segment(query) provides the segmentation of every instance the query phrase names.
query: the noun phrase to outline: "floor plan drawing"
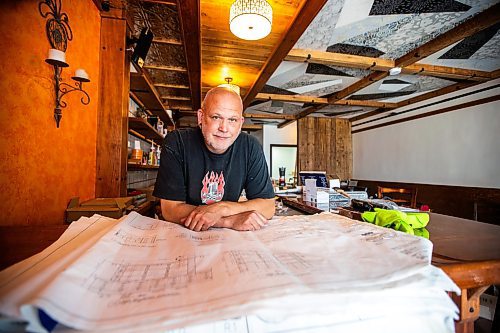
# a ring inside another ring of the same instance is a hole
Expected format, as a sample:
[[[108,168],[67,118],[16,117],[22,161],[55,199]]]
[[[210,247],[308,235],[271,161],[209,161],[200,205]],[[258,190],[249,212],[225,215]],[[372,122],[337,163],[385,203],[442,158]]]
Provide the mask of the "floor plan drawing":
[[[213,277],[211,269],[198,269],[197,264],[204,259],[201,255],[193,257],[179,257],[172,261],[166,262],[156,261],[153,263],[135,263],[125,262],[121,263],[111,262],[103,262],[98,266],[96,271],[89,277],[85,284],[88,290],[101,296],[110,295],[118,295],[122,294],[128,296],[135,294],[142,294],[162,292],[169,290],[174,290],[186,288],[189,283],[200,283],[204,281],[211,280]]]

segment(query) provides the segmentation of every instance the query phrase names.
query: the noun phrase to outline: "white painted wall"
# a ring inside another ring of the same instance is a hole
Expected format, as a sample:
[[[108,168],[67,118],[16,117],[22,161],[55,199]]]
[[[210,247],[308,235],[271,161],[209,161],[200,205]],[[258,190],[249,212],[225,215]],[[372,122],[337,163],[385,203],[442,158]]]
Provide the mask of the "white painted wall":
[[[270,144],[284,144],[297,145],[297,123],[295,122],[289,125],[288,125],[283,128],[279,128],[275,125],[263,125],[263,147],[266,160],[269,169],[270,167]]]
[[[400,123],[353,134],[353,177],[359,179],[401,182],[496,188],[500,188],[500,101],[493,102],[437,115]],[[440,109],[444,107],[500,94],[500,87],[488,91],[418,110],[419,113]],[[433,99],[440,100],[500,83],[500,79],[476,87]],[[418,105],[416,104],[404,108],[409,109]],[[418,104],[429,104],[429,100]],[[372,126],[378,122],[363,125]],[[363,126],[353,127],[354,131]],[[388,120],[398,119],[394,117]]]

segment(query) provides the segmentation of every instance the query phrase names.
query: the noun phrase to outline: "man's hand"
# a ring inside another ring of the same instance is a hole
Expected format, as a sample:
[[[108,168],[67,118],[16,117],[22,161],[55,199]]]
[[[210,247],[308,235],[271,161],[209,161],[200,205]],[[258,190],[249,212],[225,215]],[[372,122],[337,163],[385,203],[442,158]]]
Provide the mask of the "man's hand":
[[[265,226],[269,222],[263,215],[256,211],[248,211],[221,218],[223,223],[214,226],[229,228],[239,231],[249,231],[258,230]]]
[[[194,209],[189,215],[181,220],[185,227],[194,231],[203,231],[208,229],[213,226],[222,219],[223,215],[221,210],[216,203],[208,206],[199,206]]]

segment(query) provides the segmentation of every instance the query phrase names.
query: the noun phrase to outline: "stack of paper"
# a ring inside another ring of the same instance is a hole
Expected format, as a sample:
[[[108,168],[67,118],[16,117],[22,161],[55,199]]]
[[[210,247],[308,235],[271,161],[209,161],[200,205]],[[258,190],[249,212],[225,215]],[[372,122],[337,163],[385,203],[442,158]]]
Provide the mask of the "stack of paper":
[[[259,231],[241,232],[225,229],[215,229],[197,233],[172,223],[156,220],[133,213],[119,220],[96,216],[75,221],[58,241],[39,254],[0,272],[0,312],[6,316],[28,319],[31,331],[43,332],[51,322],[43,319],[45,314],[59,323],[55,331],[62,332],[72,329],[96,331],[139,332],[293,332],[357,332],[453,332],[457,309],[444,291],[460,291],[441,270],[430,265],[432,245],[428,240],[327,213],[311,216],[294,216],[273,219],[267,227]]]

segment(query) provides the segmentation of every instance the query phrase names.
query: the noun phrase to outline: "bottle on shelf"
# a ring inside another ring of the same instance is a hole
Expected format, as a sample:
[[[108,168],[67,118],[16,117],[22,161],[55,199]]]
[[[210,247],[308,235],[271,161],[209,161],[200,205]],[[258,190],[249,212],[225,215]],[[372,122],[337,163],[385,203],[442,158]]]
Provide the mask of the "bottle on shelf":
[[[142,164],[143,158],[143,152],[141,149],[139,140],[135,140],[134,144],[134,148],[132,151],[131,157],[132,161],[138,164]]]
[[[148,165],[155,165],[155,150],[154,143],[152,140],[152,143],[148,158]]]

